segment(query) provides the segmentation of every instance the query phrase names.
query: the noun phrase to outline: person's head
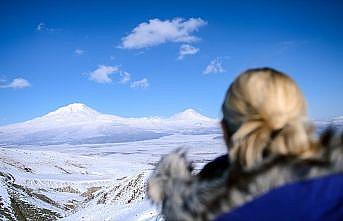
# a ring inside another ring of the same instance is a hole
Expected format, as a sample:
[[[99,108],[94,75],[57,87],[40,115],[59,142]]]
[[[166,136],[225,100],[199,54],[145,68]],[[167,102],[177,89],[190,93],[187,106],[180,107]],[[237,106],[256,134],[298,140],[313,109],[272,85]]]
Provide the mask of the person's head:
[[[310,157],[314,152],[314,143],[312,137],[312,128],[306,120],[306,107],[305,100],[300,90],[294,81],[287,75],[275,70],[268,68],[262,68],[248,70],[237,77],[230,86],[225,97],[222,107],[223,116],[222,125],[225,139],[229,149],[230,161],[238,163],[244,168],[252,168],[262,162],[265,156],[276,155],[295,155],[301,157]]]

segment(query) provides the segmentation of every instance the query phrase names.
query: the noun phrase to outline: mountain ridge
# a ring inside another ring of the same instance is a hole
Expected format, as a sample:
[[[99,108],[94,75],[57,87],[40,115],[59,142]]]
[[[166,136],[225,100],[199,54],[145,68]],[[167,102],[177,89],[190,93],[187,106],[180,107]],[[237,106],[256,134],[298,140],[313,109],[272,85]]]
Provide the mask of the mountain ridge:
[[[75,119],[67,119],[68,122],[74,122],[80,120],[86,121],[93,120],[97,118],[103,119],[123,121],[128,120],[160,120],[189,120],[212,121],[216,121],[218,120],[203,115],[192,108],[188,108],[181,112],[176,113],[168,117],[153,116],[139,117],[125,117],[117,115],[112,114],[108,114],[102,113],[82,103],[70,103],[72,104],[65,105],[43,115],[26,121],[0,126],[0,128],[16,125],[24,123],[31,123],[36,121],[40,121],[47,120],[50,118],[57,118],[57,120],[61,120],[66,117],[71,116]]]
[[[140,117],[136,118],[132,117],[123,117],[115,115],[101,113],[81,103],[73,103],[68,105],[61,107],[42,116],[24,122],[7,125],[0,127],[0,144],[4,145],[9,144],[40,144],[54,144],[69,143],[73,144],[92,143],[102,143],[121,142],[160,138],[160,137],[177,133],[194,134],[203,134],[212,133],[218,131],[217,120],[209,118],[192,109],[187,109],[182,112],[177,113],[169,117]]]

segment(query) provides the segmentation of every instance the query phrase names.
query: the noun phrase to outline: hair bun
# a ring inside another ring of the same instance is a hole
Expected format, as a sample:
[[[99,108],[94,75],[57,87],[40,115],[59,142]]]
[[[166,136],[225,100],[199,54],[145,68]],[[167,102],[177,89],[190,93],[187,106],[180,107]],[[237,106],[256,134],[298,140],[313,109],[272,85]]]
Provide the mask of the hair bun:
[[[278,71],[268,68],[248,70],[239,76],[231,85],[227,93],[222,107],[223,113],[223,117],[229,128],[237,128],[233,132],[232,141],[231,156],[232,160],[239,161],[242,165],[250,167],[261,160],[263,151],[267,148],[272,148],[269,151],[280,154],[294,154],[302,151],[310,146],[312,141],[310,133],[308,129],[308,125],[304,120],[306,117],[306,107],[305,100],[300,90],[294,81],[286,75]],[[284,138],[274,139],[280,143],[270,144],[271,135],[273,131],[282,129],[287,127],[287,131],[278,133],[277,137],[282,136]]]

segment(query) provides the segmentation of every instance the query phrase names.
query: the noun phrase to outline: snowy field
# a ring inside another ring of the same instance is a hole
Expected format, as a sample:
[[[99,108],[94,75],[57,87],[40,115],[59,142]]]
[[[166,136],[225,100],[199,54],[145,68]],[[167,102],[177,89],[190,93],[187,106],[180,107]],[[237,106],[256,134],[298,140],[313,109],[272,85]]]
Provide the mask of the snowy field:
[[[218,133],[209,135],[171,135],[156,139],[132,142],[83,145],[57,145],[39,146],[1,147],[0,152],[0,169],[1,173],[10,175],[11,180],[2,181],[1,192],[2,201],[10,201],[7,196],[11,194],[21,199],[17,201],[26,201],[33,206],[50,210],[55,214],[51,218],[64,218],[64,220],[158,220],[157,209],[146,200],[145,191],[145,180],[161,156],[177,148],[187,149],[189,158],[193,160],[197,169],[207,162],[226,151]],[[15,189],[10,182],[26,189]],[[3,204],[11,210],[10,202]],[[14,215],[13,211],[8,214]]]

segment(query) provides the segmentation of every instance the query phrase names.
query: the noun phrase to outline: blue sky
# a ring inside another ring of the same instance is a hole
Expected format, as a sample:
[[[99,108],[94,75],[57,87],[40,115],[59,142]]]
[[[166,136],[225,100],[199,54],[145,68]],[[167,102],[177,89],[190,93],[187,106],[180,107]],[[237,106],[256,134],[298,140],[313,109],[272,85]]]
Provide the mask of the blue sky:
[[[219,117],[220,106],[227,87],[238,74],[248,68],[267,66],[278,69],[292,76],[299,84],[307,99],[310,118],[320,119],[343,115],[343,12],[343,4],[338,1],[172,1],[167,2],[151,1],[72,1],[0,1],[0,125],[26,120],[42,115],[59,107],[74,102],[81,102],[101,112],[133,117],[154,115],[167,116],[191,107],[210,117]]]

